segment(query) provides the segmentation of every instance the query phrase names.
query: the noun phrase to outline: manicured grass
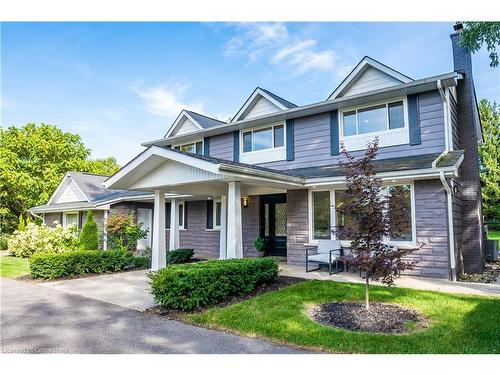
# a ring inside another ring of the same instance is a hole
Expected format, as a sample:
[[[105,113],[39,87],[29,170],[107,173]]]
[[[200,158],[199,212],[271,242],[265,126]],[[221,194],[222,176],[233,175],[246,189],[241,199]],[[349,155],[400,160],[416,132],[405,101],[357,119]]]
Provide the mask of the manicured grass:
[[[488,239],[493,240],[500,240],[500,231],[489,231],[488,234]]]
[[[0,256],[0,277],[15,278],[27,275],[30,273],[29,262],[27,258],[21,258],[10,256]]]
[[[421,312],[429,321],[429,327],[410,333],[399,335],[360,333],[324,326],[314,322],[306,314],[307,309],[314,304],[343,300],[362,300],[364,295],[364,285],[313,280],[294,285],[284,289],[259,296],[240,303],[185,316],[188,322],[256,337],[263,337],[274,341],[317,350],[344,353],[499,353],[500,346],[500,299],[420,291],[409,289],[381,287],[370,287],[372,301],[392,302],[413,308]]]

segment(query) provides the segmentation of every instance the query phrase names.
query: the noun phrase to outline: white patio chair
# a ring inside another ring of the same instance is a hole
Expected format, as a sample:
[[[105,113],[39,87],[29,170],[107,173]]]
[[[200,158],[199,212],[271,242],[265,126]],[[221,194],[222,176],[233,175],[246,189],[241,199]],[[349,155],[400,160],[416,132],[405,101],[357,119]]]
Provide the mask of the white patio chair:
[[[306,248],[306,272],[314,271],[319,269],[320,267],[313,269],[308,269],[309,262],[321,264],[328,264],[329,270],[329,274],[332,275],[332,264],[335,263],[336,269],[336,273],[338,273],[338,263],[340,259],[341,255],[341,246],[339,240],[319,240],[316,252],[315,254],[308,254],[313,249]]]

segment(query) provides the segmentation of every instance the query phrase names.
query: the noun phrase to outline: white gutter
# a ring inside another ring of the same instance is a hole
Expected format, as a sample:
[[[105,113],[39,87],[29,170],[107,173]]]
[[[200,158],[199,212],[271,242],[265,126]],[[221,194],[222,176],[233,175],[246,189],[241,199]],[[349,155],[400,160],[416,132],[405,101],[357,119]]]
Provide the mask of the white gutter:
[[[456,265],[455,250],[454,233],[453,216],[452,197],[453,193],[451,188],[448,183],[445,176],[444,171],[440,171],[439,176],[446,193],[447,199],[447,219],[448,223],[449,245],[449,257],[451,276],[451,281],[456,281]],[[433,164],[433,168],[437,168],[436,167],[438,160],[446,155],[447,151],[446,151],[438,157]]]

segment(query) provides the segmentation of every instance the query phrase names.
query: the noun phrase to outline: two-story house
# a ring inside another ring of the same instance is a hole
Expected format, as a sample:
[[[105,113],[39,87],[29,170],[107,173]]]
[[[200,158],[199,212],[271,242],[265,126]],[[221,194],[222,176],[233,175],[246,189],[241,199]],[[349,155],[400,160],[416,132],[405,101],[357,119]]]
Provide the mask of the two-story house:
[[[165,265],[165,248],[190,247],[203,256],[223,259],[256,256],[254,241],[259,237],[265,237],[270,254],[285,256],[290,264],[304,264],[306,247],[316,245],[318,240],[335,238],[331,228],[350,219],[337,214],[336,208],[343,203],[344,178],[339,163],[341,144],[356,155],[362,155],[368,141],[378,136],[380,147],[376,162],[377,173],[390,193],[390,186],[399,186],[405,195],[410,221],[402,238],[385,240],[400,247],[419,247],[411,256],[419,262],[412,274],[453,279],[462,268],[469,273],[482,271],[484,263],[479,168],[477,145],[482,136],[474,88],[470,53],[459,45],[461,26],[457,24],[451,37],[454,67],[452,72],[419,79],[413,79],[369,57],[364,57],[325,101],[298,106],[262,88],[256,88],[231,120],[227,123],[188,111],[182,111],[163,137],[143,144],[148,147],[104,183],[105,188],[141,192],[150,198],[151,235],[153,259],[152,268],[157,269]],[[348,239],[341,239],[347,245]]]

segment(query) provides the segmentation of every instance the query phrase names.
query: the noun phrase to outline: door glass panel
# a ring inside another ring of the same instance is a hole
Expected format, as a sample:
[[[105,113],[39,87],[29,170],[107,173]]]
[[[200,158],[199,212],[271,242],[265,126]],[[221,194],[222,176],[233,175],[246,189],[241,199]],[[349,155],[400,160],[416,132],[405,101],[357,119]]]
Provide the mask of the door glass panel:
[[[269,236],[269,225],[270,227],[269,220],[269,204],[266,203],[264,206],[264,229],[265,233],[264,234],[265,236]]]
[[[287,207],[286,203],[279,203],[275,204],[275,235],[278,236],[287,236]]]
[[[220,227],[221,223],[221,202],[216,202],[215,205],[215,226]]]

